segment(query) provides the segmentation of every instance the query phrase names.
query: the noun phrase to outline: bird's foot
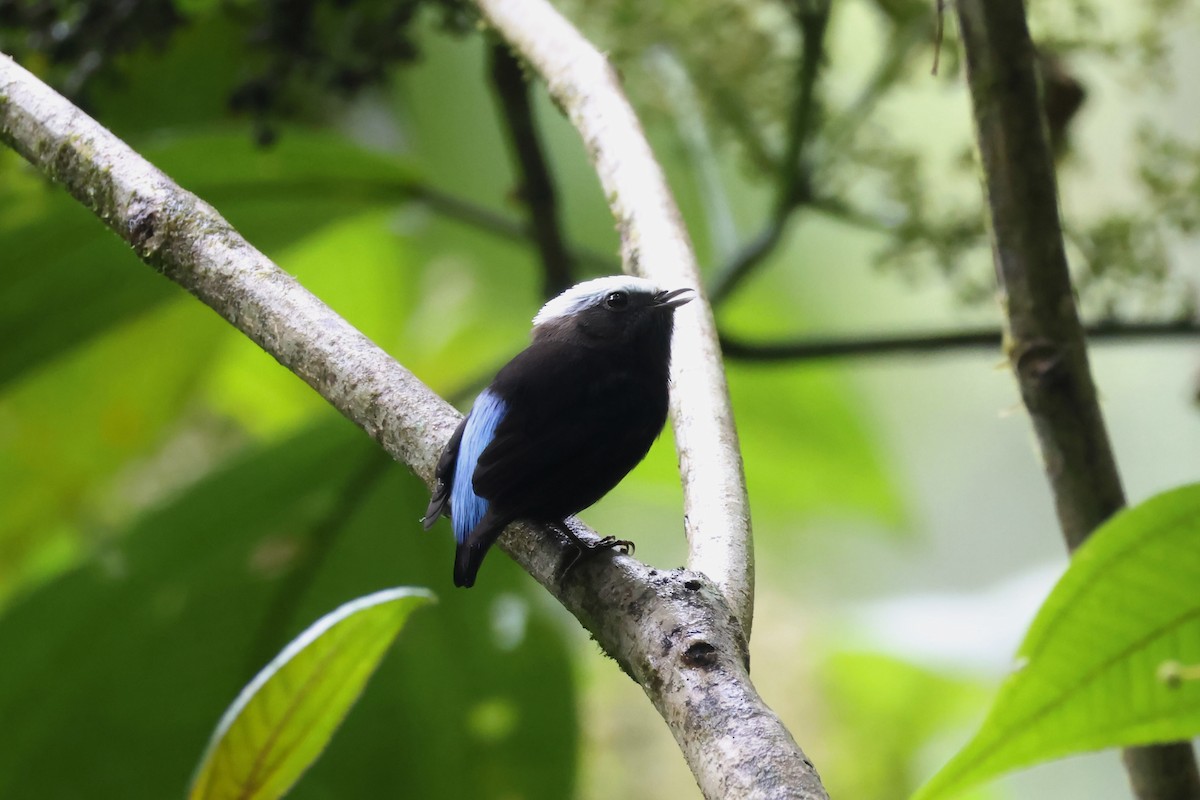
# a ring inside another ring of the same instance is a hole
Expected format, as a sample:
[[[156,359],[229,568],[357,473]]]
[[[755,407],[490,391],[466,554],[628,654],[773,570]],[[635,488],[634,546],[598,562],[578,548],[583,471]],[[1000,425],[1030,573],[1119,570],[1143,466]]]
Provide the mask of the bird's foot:
[[[629,540],[619,539],[613,536],[606,536],[596,542],[588,544],[583,544],[583,548],[591,552],[608,549],[621,548],[625,554],[632,555],[635,551],[636,547],[635,543]]]
[[[617,538],[613,536],[606,536],[596,541],[586,541],[575,534],[566,524],[552,526],[566,537],[575,546],[575,552],[569,556],[559,570],[557,575],[561,581],[578,563],[603,551],[619,548],[626,554],[632,555],[635,549],[635,544],[631,541]]]

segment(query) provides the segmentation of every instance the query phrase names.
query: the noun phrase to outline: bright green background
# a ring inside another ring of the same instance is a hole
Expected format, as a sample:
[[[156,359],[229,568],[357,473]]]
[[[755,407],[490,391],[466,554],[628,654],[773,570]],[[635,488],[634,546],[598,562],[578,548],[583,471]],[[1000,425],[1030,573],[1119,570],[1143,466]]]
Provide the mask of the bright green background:
[[[291,637],[342,601],[392,585],[430,586],[440,602],[415,615],[325,756],[297,787],[294,797],[677,797],[696,791],[673,741],[642,695],[527,578],[496,553],[471,592],[450,587],[451,542],[444,527],[420,530],[426,490],[313,393],[194,300],[144,266],[87,213],[6,152],[0,154],[0,769],[0,795],[47,798],[180,796],[215,724],[240,687]],[[1027,425],[997,353],[983,351],[918,360],[728,367],[753,506],[760,581],[753,656],[756,683],[811,755],[835,797],[904,798],[969,736],[1048,583],[1044,580],[990,617],[1008,579],[1064,558]],[[425,60],[385,89],[331,112],[324,128],[285,127],[276,148],[257,150],[247,126],[225,112],[237,39],[202,13],[164,52],[131,56],[125,84],[98,87],[95,115],[184,186],[212,203],[253,242],[444,396],[473,384],[522,346],[540,299],[538,266],[531,250],[404,202],[409,181],[425,182],[517,219],[508,160],[487,90],[480,41],[427,32]],[[803,214],[760,276],[720,312],[721,323],[745,335],[819,330],[853,334],[997,321],[995,308],[961,309],[938,284],[913,286],[870,266],[883,237]],[[1195,479],[1200,428],[1187,402],[1196,356],[1187,346],[1158,344],[1098,351],[1093,358],[1120,463],[1133,499]],[[668,433],[634,474],[585,517],[604,532],[637,539],[639,558],[669,568],[685,559],[677,478]],[[615,255],[614,226],[575,135],[540,93],[537,108],[562,194],[565,228],[573,244]],[[1067,214],[1121,195],[1122,183],[1101,155],[1116,147],[1130,89],[1098,68],[1085,74],[1100,90],[1079,130],[1084,161],[1063,178]],[[948,161],[966,144],[970,123],[960,76],[906,84],[882,111],[884,123]],[[1125,796],[1112,754],[1019,775],[987,796],[1097,798]],[[701,200],[673,126],[658,118],[648,127],[706,266],[713,261]],[[831,53],[852,69],[831,79],[830,95],[848,98],[878,28],[864,6],[849,6],[832,31]],[[771,193],[720,141],[720,167],[742,236],[754,234]],[[1137,102],[1166,126],[1195,127],[1196,86]],[[904,613],[915,595],[930,603],[919,616]],[[945,191],[962,191],[962,175],[945,174]],[[959,635],[954,614],[978,611]]]

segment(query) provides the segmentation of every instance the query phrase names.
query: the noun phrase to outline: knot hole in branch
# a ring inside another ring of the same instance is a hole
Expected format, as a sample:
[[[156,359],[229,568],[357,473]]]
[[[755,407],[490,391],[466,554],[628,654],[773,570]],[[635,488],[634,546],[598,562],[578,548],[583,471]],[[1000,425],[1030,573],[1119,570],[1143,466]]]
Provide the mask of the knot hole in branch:
[[[1047,395],[1059,394],[1070,387],[1068,359],[1064,351],[1065,346],[1046,340],[1035,340],[1017,345],[1014,351],[1014,364],[1026,401],[1032,405],[1039,404]]]
[[[144,255],[151,255],[158,249],[161,244],[159,216],[155,208],[150,204],[139,199],[130,205],[128,227],[129,235],[129,241],[138,253]]]
[[[705,641],[697,641],[688,646],[682,657],[683,664],[687,667],[701,669],[710,669],[717,665],[717,649],[711,644]]]

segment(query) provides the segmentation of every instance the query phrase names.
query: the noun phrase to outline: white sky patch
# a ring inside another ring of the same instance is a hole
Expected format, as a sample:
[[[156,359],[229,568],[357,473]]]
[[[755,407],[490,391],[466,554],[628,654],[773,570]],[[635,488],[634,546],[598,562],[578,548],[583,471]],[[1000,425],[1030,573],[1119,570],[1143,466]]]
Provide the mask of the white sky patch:
[[[1016,651],[1036,613],[1065,568],[1062,563],[1035,568],[971,593],[927,593],[890,598],[861,606],[851,612],[855,637],[862,639],[871,646],[900,657],[937,668],[964,668],[991,674],[1005,674],[1015,667]]]
[[[658,285],[646,279],[624,275],[618,275],[598,278],[575,285],[545,304],[535,317],[532,323],[536,326],[569,316],[584,308],[598,303],[611,292],[618,291],[653,294],[662,291]]]

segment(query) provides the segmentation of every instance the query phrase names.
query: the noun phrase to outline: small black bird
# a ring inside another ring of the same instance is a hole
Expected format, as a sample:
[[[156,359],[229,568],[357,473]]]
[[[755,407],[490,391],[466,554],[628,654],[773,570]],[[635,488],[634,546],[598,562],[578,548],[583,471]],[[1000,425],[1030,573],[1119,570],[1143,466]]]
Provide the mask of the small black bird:
[[[532,343],[501,369],[448,442],[436,469],[437,483],[422,524],[428,530],[442,513],[450,516],[457,543],[454,585],[472,587],[485,553],[508,524],[518,519],[551,524],[573,539],[581,551],[627,543],[608,538],[597,545],[583,544],[561,522],[597,502],[643,459],[665,423],[668,405],[668,372],[674,309],[692,299],[688,288],[664,291],[646,279],[613,275],[578,284],[546,304],[533,320]]]

